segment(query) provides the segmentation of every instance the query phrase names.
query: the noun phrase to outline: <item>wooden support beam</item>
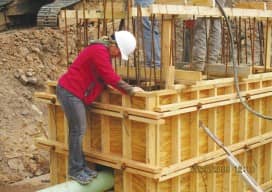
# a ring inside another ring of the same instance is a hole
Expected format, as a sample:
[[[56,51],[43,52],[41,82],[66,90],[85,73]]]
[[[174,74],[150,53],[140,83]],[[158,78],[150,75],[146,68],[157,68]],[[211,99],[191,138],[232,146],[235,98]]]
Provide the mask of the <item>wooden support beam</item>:
[[[243,1],[245,2],[241,1],[243,2],[236,2],[233,7],[235,8],[248,9],[258,9],[265,10],[267,9],[266,4],[265,2],[253,2]]]
[[[176,15],[180,17],[194,17],[192,16],[201,17],[222,17],[221,13],[217,7],[200,6],[184,5],[175,5],[167,4],[169,5],[159,4],[153,4],[148,8],[142,8],[142,16],[150,16],[151,14],[162,15],[162,14],[167,15]],[[247,8],[249,9],[235,8],[224,8],[225,12],[228,17],[237,17],[248,18],[250,17],[260,19],[272,18],[272,10],[253,9]],[[100,19],[104,18],[103,8],[96,10],[85,10],[85,18],[83,14],[83,10],[66,10],[66,16],[67,20],[76,18],[76,12],[78,12],[78,19],[84,19],[82,18],[91,19]],[[114,18],[117,19],[125,18],[125,13],[122,8],[114,13]],[[112,19],[111,9],[106,12],[106,19]],[[137,7],[133,7],[131,15],[135,17],[137,16]],[[210,5],[211,0],[204,1],[194,0],[196,4],[200,4],[208,2]],[[65,14],[63,9],[60,13],[60,19],[65,19]]]
[[[162,72],[162,76],[161,78],[164,83],[165,81],[165,88],[167,88],[172,85],[171,82],[174,82],[169,79],[170,78],[174,79],[174,77],[173,76],[169,77],[170,74],[172,69],[174,69],[170,66],[172,66],[172,57],[171,53],[172,47],[171,49],[172,35],[172,22],[169,20],[162,20],[162,25],[161,40],[162,38],[161,45],[161,57],[162,64],[161,62]]]
[[[217,134],[218,126],[217,128],[218,122],[218,110],[217,108],[213,108],[208,110],[208,126],[211,132],[217,135]],[[216,192],[216,173],[214,172],[210,173],[209,173],[207,177],[207,187],[209,192]],[[216,151],[216,144],[212,139],[208,139],[208,152],[212,152]],[[209,96],[212,97],[216,97],[217,95],[217,88],[215,88],[209,91]]]
[[[178,5],[172,5],[152,4],[149,11],[147,7],[142,12],[146,14],[145,16],[147,16],[153,14],[161,14],[176,15],[186,17],[190,16],[191,17],[195,16],[198,17],[222,17],[222,15],[218,8],[214,7],[200,6]],[[239,17],[246,18],[253,17],[266,19],[267,18],[271,18],[272,16],[272,11],[270,10],[249,9],[233,8],[224,8],[225,12],[228,17]],[[137,11],[134,7],[133,12],[133,16],[137,16]]]
[[[234,74],[233,66],[229,65],[228,66],[221,64],[208,64],[207,67],[207,71],[208,75],[213,76],[220,77],[224,77],[233,76]],[[243,65],[239,65],[237,69],[238,71],[238,77],[247,77],[252,74],[252,68],[251,66]]]
[[[124,116],[124,115],[133,120],[138,121],[136,120],[147,122],[154,122],[154,120],[158,120],[158,124],[164,123],[164,120],[161,119],[161,114],[156,112],[130,108],[129,107],[125,107],[109,104],[104,104],[96,102],[93,102],[91,111],[96,112],[102,114],[104,111],[107,115],[111,116],[120,117],[120,118]],[[35,94],[35,98],[46,101],[51,104],[59,104],[56,99],[56,95],[42,92],[36,92]],[[151,118],[151,121],[146,120]]]
[[[235,100],[237,99],[237,95],[236,93],[233,93],[229,94],[216,96],[212,96],[207,98],[203,98],[186,101],[182,101],[178,103],[177,103],[162,105],[159,106],[154,108],[154,109],[156,112],[160,112],[175,111],[175,110],[187,108],[192,107],[199,107],[199,109],[203,109],[203,106],[210,104],[216,104],[217,103],[226,101]],[[267,87],[265,88],[261,88],[252,90],[244,91],[241,92],[241,96],[249,98],[252,96],[261,94],[266,93],[270,93],[272,90],[272,88],[271,87]]]
[[[96,159],[101,161],[103,166],[106,162],[113,164],[115,164],[113,168],[122,169],[130,168],[133,169],[140,171],[144,171],[150,173],[160,173],[161,169],[160,167],[151,165],[147,165],[147,164],[128,159],[123,158],[111,153],[103,153],[96,151],[91,151],[85,150],[84,152],[86,156],[90,159]],[[56,151],[54,152],[59,152],[63,153],[68,154],[68,146],[60,142],[51,140],[49,139],[41,138],[37,138],[36,140],[35,138],[36,145],[44,149],[51,150]]]
[[[188,71],[177,69],[173,69],[172,67],[171,72],[175,74],[168,74],[173,78],[169,80],[170,83],[168,84],[173,84],[173,79],[175,82],[176,83],[193,83],[196,81],[200,81],[204,79],[204,77],[201,72],[195,71]],[[130,67],[128,68],[125,66],[116,66],[118,67],[114,70],[118,71],[118,74],[124,79],[135,80],[136,78],[136,71],[134,67]],[[143,74],[146,72],[147,74],[151,74],[151,80],[155,80],[155,75],[156,73],[156,79],[158,80],[160,77],[160,69],[155,69],[155,74],[154,73],[154,69],[149,69],[151,68],[147,67],[145,69],[142,67],[139,72],[141,74]],[[139,80],[144,80],[144,76],[142,75],[141,76],[142,79]],[[152,73],[149,71],[152,70]],[[129,75],[129,76],[127,75],[128,73]]]
[[[190,144],[191,148],[190,153],[191,157],[199,157],[200,155],[200,135],[199,126],[200,116],[200,112],[199,110],[190,114],[191,128],[192,130],[190,134]],[[190,176],[191,181],[190,184],[190,191],[199,191],[200,187],[200,176],[201,176],[199,172],[192,172]],[[196,91],[192,97],[198,100],[200,97],[200,92],[198,91]]]
[[[122,120],[122,154],[124,158],[128,159],[132,159],[132,128],[130,120],[129,122],[126,115]],[[126,171],[125,170],[122,174],[123,178],[123,190],[125,191],[129,191],[131,188],[132,190],[132,174]],[[129,98],[127,97],[129,96],[122,96],[122,106],[131,107],[131,103]]]
[[[121,2],[113,2],[114,12],[114,14],[112,14],[112,7],[111,3],[107,3],[106,6],[105,10],[102,4],[100,5],[102,6],[95,8],[97,9],[85,10],[85,16],[83,10],[66,10],[66,17],[68,21],[72,19],[76,19],[76,15],[78,15],[78,19],[92,19],[90,20],[97,19],[112,19],[112,15],[114,18],[114,19],[118,19],[125,18],[126,16],[125,8],[125,4]],[[62,20],[65,19],[65,10],[62,10],[61,9],[59,18]]]

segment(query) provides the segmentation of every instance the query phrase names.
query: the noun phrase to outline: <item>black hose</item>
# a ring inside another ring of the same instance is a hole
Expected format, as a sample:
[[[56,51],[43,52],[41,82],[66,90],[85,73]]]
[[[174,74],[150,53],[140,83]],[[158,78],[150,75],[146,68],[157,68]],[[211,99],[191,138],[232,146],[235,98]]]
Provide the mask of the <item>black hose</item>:
[[[231,54],[233,65],[234,77],[235,87],[237,92],[238,98],[239,96],[240,101],[245,108],[250,112],[259,117],[268,120],[272,120],[272,118],[271,116],[267,116],[260,113],[251,108],[244,100],[241,95],[239,86],[238,73],[238,68],[234,55],[233,51],[234,49],[234,44],[231,26],[228,18],[225,12],[223,7],[219,1],[220,0],[215,0],[216,4],[218,5],[219,9],[226,21],[227,26],[229,35],[230,35]]]

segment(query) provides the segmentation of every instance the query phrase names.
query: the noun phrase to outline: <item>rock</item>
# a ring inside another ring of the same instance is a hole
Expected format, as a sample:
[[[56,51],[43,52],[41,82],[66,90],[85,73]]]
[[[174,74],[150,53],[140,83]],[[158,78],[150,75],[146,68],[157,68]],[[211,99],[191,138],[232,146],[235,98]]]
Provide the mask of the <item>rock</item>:
[[[28,49],[28,47],[27,49],[24,45],[23,47],[21,47],[20,46],[19,51],[21,55],[25,55],[29,54],[30,51]]]
[[[33,47],[32,50],[32,52],[40,54],[38,53],[41,53],[41,50],[39,48],[35,47]]]
[[[38,83],[38,79],[35,77],[30,77],[32,78],[28,78],[28,83],[34,85],[36,85]]]
[[[34,74],[34,72],[32,71],[27,71],[26,74],[27,77],[32,77]]]
[[[21,75],[19,79],[22,84],[25,85],[28,83],[28,77],[27,79],[26,75]]]
[[[26,110],[23,110],[21,113],[21,115],[25,116],[29,114],[30,113]]]
[[[29,62],[33,62],[33,59],[31,55],[27,55],[26,57],[26,61]]]
[[[40,169],[38,169],[34,174],[35,176],[39,176],[43,174],[43,171]]]
[[[14,159],[9,159],[8,162],[8,166],[12,169],[21,171],[25,169],[25,168],[21,159],[17,158],[12,158]]]
[[[43,112],[39,110],[39,109],[36,105],[32,104],[31,107],[32,109],[40,115],[44,114],[43,113]]]
[[[28,165],[28,167],[27,167],[29,171],[33,174],[37,171],[38,167],[35,161],[31,160]]]

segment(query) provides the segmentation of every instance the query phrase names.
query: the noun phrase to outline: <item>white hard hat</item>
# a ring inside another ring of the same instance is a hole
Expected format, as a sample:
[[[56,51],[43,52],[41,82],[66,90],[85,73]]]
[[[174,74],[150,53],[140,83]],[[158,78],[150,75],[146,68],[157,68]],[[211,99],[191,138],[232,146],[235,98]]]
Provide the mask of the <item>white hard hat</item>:
[[[122,59],[124,60],[128,60],[128,58],[129,54],[133,52],[135,50],[136,46],[136,40],[133,34],[127,31],[119,31],[115,32],[115,39],[118,46],[120,50]]]

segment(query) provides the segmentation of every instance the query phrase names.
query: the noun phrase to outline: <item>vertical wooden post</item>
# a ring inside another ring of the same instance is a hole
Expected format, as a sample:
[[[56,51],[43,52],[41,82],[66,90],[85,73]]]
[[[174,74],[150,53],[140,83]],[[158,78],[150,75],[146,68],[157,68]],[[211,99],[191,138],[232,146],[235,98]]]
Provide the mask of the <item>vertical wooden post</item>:
[[[49,104],[48,107],[48,113],[49,123],[48,125],[49,131],[48,135],[50,140],[56,140],[56,126],[55,115],[56,106],[54,105]],[[57,184],[57,155],[52,148],[50,151],[50,177],[51,185],[53,185]]]
[[[56,123],[56,138],[55,140],[62,143],[65,143],[67,132],[65,125],[65,116],[60,106],[56,106],[55,104],[55,115],[54,119]],[[66,181],[66,177],[67,168],[65,163],[67,159],[67,157],[63,155],[59,154],[57,154],[57,166],[55,172],[57,172],[57,183],[61,183]]]
[[[254,153],[253,158],[252,156],[253,161],[250,168],[253,172],[252,174],[258,184],[261,180],[262,175],[261,170],[262,172],[261,165],[261,155],[262,157],[261,151],[262,153],[260,146],[259,148],[253,149],[252,152]],[[252,117],[254,118],[253,123],[254,121],[253,130],[253,136],[260,136],[262,133],[262,118],[260,118],[256,116]],[[256,111],[262,113],[262,101],[259,99],[256,100],[255,99],[253,104],[255,112]],[[260,81],[257,88],[262,88],[262,82]]]
[[[173,86],[175,76],[173,75],[174,73],[174,66],[172,66],[172,63],[171,46],[172,26],[172,21],[170,20],[163,20],[162,23],[162,32],[161,39],[162,37],[161,44],[161,57],[162,64],[161,62],[162,68],[162,81],[165,82],[165,87],[167,88],[171,87],[172,84]]]
[[[123,152],[123,157],[129,159],[131,159],[132,155],[131,144],[132,140],[131,135],[131,122],[124,116],[124,118],[122,120],[122,140],[123,140],[122,144]],[[123,174],[123,192],[131,191],[132,187],[132,175],[131,173],[127,173],[124,169]],[[123,95],[122,98],[122,106],[129,107],[130,107],[131,103],[130,102],[130,96]]]
[[[146,129],[146,163],[151,165],[155,166],[159,165],[160,159],[160,150],[159,146],[160,146],[159,142],[160,137],[159,136],[159,127],[160,125],[149,124]],[[151,179],[147,178],[146,183],[146,187],[148,190],[148,192],[158,192],[157,190],[158,186],[158,182]],[[156,104],[156,96],[151,96],[153,97],[146,97],[146,110],[152,110]]]
[[[209,110],[208,111],[208,127],[209,127],[211,132],[213,132],[216,136],[217,128],[217,108],[213,108]],[[216,190],[216,173],[214,172],[208,174],[208,191],[211,192],[215,192]],[[216,144],[212,139],[208,139],[208,151],[211,152],[216,150]],[[212,98],[212,96],[217,96],[217,88],[215,88],[211,90],[209,94]]]
[[[241,103],[240,106],[240,125],[241,129],[239,129],[239,142],[244,141],[248,138],[248,130],[249,114],[248,110],[245,109]],[[238,179],[238,189],[235,190],[239,191],[246,191],[246,187],[247,187],[242,177],[239,176]],[[239,159],[242,165],[246,166],[247,164],[247,157],[248,157],[247,153],[243,153]],[[245,91],[249,90],[248,89],[248,84],[245,84]]]
[[[225,107],[225,111],[224,134],[224,145],[226,145],[227,146],[232,144],[233,132],[233,113],[234,111],[233,106],[232,104]],[[231,191],[232,189],[232,179],[231,181],[232,175],[232,171],[231,166],[227,160],[225,166],[230,168],[224,170],[229,170],[229,172],[226,172],[224,175],[224,187],[223,191]]]
[[[101,142],[102,152],[105,153],[109,153],[110,151],[110,130],[109,121],[109,117],[105,115],[102,115],[101,118]],[[104,91],[102,95],[101,102],[104,103],[109,103],[109,92],[105,91]]]
[[[191,157],[198,157],[199,155],[200,138],[199,133],[199,124],[200,116],[200,112],[199,110],[195,112],[193,112],[191,113],[191,117],[190,121],[192,122],[191,125],[191,129],[192,129],[190,137],[191,137]],[[200,173],[196,171],[196,172],[191,173],[191,180],[190,191],[200,191],[199,185],[200,181]],[[200,92],[198,89],[193,97],[195,99],[199,99],[200,97]]]
[[[271,180],[272,178],[272,143],[265,145],[264,156],[264,160],[265,164],[264,169],[264,174],[265,182],[267,182]],[[266,120],[265,123],[265,132],[267,132],[272,131],[272,121],[268,120]],[[272,108],[267,106],[266,115],[271,116],[272,116]],[[272,102],[272,97],[268,97],[266,100],[266,105],[271,104]]]
[[[181,162],[181,124],[182,126],[181,119],[181,115],[179,115],[175,117],[173,122],[174,122],[172,126],[172,162],[173,164]],[[181,178],[182,177],[178,176],[172,179],[172,190],[170,191],[181,191]],[[177,102],[181,102],[181,98],[180,93],[177,98]]]

